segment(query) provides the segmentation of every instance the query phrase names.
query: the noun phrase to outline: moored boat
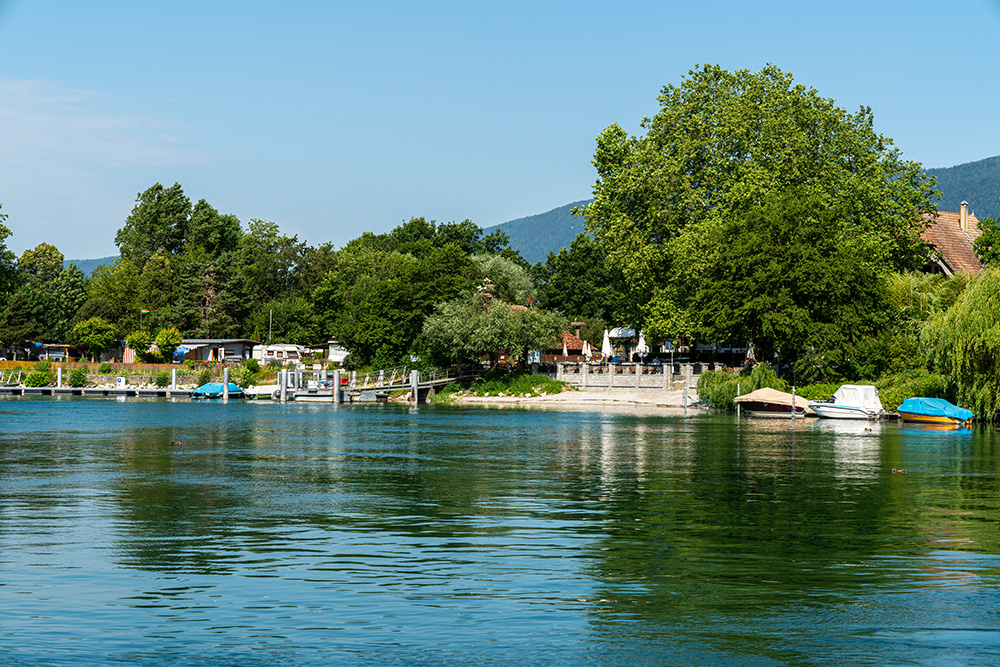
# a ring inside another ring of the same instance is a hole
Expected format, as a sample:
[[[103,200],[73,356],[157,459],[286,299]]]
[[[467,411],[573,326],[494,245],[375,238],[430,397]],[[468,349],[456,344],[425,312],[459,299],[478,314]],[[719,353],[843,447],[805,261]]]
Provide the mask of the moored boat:
[[[190,395],[192,399],[215,399],[223,397],[223,383],[219,382],[209,382],[191,391]],[[228,398],[243,398],[243,391],[237,384],[229,382],[228,387]]]
[[[816,416],[804,399],[772,388],[762,388],[737,397],[733,400],[739,404],[746,416],[751,417],[791,417],[793,412],[798,417]]]
[[[896,410],[903,421],[935,424],[956,425],[964,425],[974,417],[974,412],[959,407],[943,399],[938,398],[912,397],[905,400]]]
[[[885,412],[875,387],[871,385],[843,385],[834,394],[830,402],[809,402],[809,406],[820,418],[868,420],[880,418]]]

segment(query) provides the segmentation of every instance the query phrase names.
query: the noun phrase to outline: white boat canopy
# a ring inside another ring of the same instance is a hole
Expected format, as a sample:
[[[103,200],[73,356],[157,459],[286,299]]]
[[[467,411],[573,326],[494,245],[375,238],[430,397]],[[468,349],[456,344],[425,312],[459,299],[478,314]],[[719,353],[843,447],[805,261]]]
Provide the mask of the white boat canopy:
[[[871,385],[843,385],[833,394],[833,404],[854,407],[858,407],[870,412],[876,413],[880,413],[884,410],[875,387]]]

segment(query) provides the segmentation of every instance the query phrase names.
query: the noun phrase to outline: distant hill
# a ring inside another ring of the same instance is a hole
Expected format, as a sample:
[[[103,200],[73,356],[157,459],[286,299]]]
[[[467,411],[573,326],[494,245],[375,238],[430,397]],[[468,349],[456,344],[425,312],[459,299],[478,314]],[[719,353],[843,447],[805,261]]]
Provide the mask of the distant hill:
[[[112,256],[96,259],[69,259],[64,261],[64,267],[74,263],[80,269],[85,276],[90,276],[93,270],[100,266],[110,264],[117,260],[119,256]]]
[[[959,212],[961,201],[968,201],[971,210],[981,220],[985,218],[1000,218],[1000,155],[947,168],[925,169],[926,174],[937,177],[941,196],[938,210],[952,212]]]
[[[517,250],[529,263],[544,262],[550,251],[558,252],[563,247],[569,247],[573,239],[585,230],[583,218],[571,214],[573,208],[589,204],[592,200],[582,200],[539,214],[513,220],[485,229],[486,234],[499,230],[509,235],[511,247]]]

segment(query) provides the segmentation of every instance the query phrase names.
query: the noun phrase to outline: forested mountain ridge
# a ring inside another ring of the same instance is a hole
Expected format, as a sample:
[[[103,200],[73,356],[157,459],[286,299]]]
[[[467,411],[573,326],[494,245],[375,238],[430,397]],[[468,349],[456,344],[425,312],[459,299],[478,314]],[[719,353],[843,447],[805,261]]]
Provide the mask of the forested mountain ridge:
[[[972,210],[980,220],[987,218],[1000,218],[1000,155],[981,160],[962,164],[946,168],[935,168],[926,170],[927,175],[936,177],[942,194],[939,201],[939,210],[952,212],[959,211],[961,202],[966,200]]]
[[[64,260],[63,264],[66,268],[72,264],[77,266],[85,276],[89,276],[96,269],[101,266],[112,264],[119,256],[110,256],[96,259],[70,259]]]
[[[557,252],[562,248],[569,248],[574,238],[585,230],[583,218],[572,214],[574,208],[589,204],[593,200],[581,200],[538,214],[517,219],[484,229],[484,234],[499,231],[508,234],[510,247],[520,252],[521,256],[530,263],[544,262],[550,251]]]

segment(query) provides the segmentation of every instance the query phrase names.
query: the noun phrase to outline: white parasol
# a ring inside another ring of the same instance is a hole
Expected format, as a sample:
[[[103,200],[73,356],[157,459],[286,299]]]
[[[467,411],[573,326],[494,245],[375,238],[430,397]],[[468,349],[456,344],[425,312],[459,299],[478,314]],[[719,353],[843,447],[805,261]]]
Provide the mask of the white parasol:
[[[646,343],[644,336],[644,332],[640,331],[638,343],[636,349],[636,354],[640,357],[644,357],[648,355],[649,349]]]
[[[602,355],[605,357],[611,357],[613,353],[610,341],[609,334],[607,329],[605,329],[602,346]]]
[[[582,352],[584,357],[588,359],[592,355],[592,351],[589,342],[585,340],[583,344],[583,350]]]
[[[568,351],[566,343],[564,339],[563,348],[563,353],[562,353],[564,357],[568,357]]]

